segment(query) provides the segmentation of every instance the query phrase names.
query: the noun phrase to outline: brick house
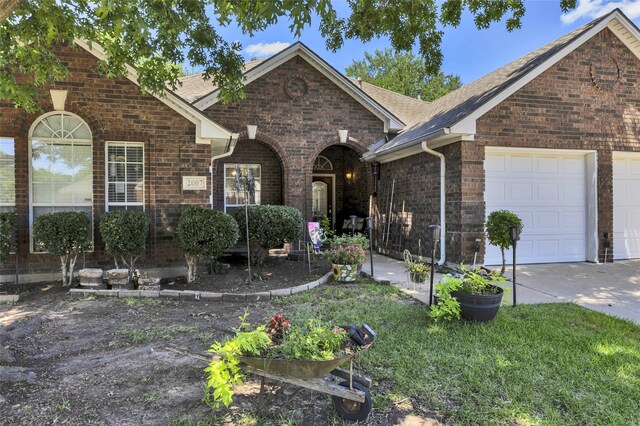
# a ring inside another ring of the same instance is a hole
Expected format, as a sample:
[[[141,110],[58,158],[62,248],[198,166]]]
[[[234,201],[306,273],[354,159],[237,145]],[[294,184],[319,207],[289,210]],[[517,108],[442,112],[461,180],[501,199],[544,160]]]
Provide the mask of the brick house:
[[[639,82],[640,32],[618,9],[430,104],[345,77],[299,42],[268,59],[248,62],[245,70],[247,99],[226,105],[219,102],[217,89],[197,75],[182,78],[182,87],[159,98],[141,93],[133,68],[126,79],[109,80],[96,73],[101,50],[81,43],[60,48],[60,57],[72,72],[68,80],[56,83],[41,99],[42,114],[30,115],[6,102],[0,102],[0,210],[14,210],[18,213],[17,262],[22,281],[41,279],[58,268],[56,258],[33,251],[30,229],[34,217],[44,212],[69,209],[86,211],[92,219],[94,249],[79,264],[111,266],[95,226],[106,211],[120,208],[143,209],[151,217],[151,234],[141,267],[161,267],[165,275],[180,274],[185,263],[174,242],[175,225],[185,205],[202,205],[232,213],[246,201],[234,188],[235,173],[256,177],[256,195],[248,203],[285,204],[298,208],[307,220],[326,215],[338,229],[349,215],[376,216],[376,244],[384,252],[399,253],[405,248],[426,254],[428,224],[443,225],[439,256],[440,262],[470,262],[499,263],[499,253],[484,242],[483,223],[489,211],[505,208],[517,212],[526,223],[518,251],[519,262],[600,261],[640,257],[640,141],[640,103]],[[16,266],[13,259],[0,266],[0,280],[12,281]],[[258,127],[254,138],[247,126]]]
[[[185,78],[177,94],[167,90],[163,98],[141,93],[134,70],[130,68],[128,78],[111,80],[98,75],[98,60],[105,57],[98,46],[77,41],[75,45],[59,47],[59,56],[71,72],[71,76],[43,93],[40,102],[42,113],[31,115],[4,100],[0,105],[0,210],[14,210],[18,215],[16,256],[0,266],[0,282],[12,282],[17,267],[22,282],[46,279],[59,269],[57,258],[36,251],[31,234],[32,221],[41,213],[64,210],[85,211],[93,223],[93,249],[77,265],[111,267],[96,225],[105,212],[114,209],[138,209],[147,212],[152,222],[147,252],[139,266],[160,268],[163,275],[183,274],[184,260],[174,241],[175,226],[184,206],[199,205],[232,212],[245,202],[243,193],[235,192],[235,173],[252,173],[256,180],[256,193],[250,204],[286,204],[298,208],[308,220],[324,214],[340,227],[348,215],[368,216],[371,180],[367,165],[359,160],[371,144],[405,127],[405,123],[299,42],[269,60],[246,64],[246,100],[226,105],[217,102],[217,90],[198,75]],[[390,92],[383,96],[386,103],[410,98]],[[255,138],[249,139],[246,125],[257,125]]]
[[[525,227],[517,250],[520,263],[541,263],[571,261],[601,262],[612,259],[640,258],[640,31],[623,13],[614,11],[487,75],[429,104],[423,111],[422,117],[389,142],[372,148],[364,156],[365,160],[381,162],[381,183],[378,201],[389,200],[390,181],[395,182],[394,204],[391,208],[393,224],[401,223],[403,247],[417,251],[419,239],[425,246],[426,224],[443,224],[440,261],[471,263],[477,251],[479,263],[496,264],[501,262],[499,250],[484,243],[483,223],[489,212],[499,209],[514,210],[523,220]]]

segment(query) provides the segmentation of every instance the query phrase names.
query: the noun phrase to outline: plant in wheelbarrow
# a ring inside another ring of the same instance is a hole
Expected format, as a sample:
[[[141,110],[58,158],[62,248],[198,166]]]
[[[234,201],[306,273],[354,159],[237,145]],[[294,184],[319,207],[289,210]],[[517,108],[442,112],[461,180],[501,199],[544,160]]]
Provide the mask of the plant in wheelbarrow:
[[[494,273],[486,275],[473,271],[461,265],[462,274],[450,275],[446,276],[435,285],[435,293],[434,302],[429,312],[429,316],[437,321],[442,319],[446,320],[461,319],[461,318],[472,321],[485,322],[492,320],[497,313],[505,290],[498,284],[507,280],[502,275]]]
[[[334,395],[334,406],[340,416],[347,420],[360,420],[366,418],[371,409],[371,400],[367,387],[358,382],[357,376],[340,374],[337,367],[350,360],[361,349],[369,346],[376,334],[368,328],[363,332],[354,325],[346,327],[340,327],[313,319],[308,320],[302,325],[293,324],[281,312],[270,319],[269,323],[258,327],[251,331],[247,331],[246,316],[241,317],[242,325],[236,331],[235,336],[223,343],[215,342],[209,351],[214,353],[216,357],[205,370],[207,377],[204,400],[215,409],[222,404],[229,406],[233,398],[233,386],[243,384],[243,370],[259,376],[314,389]],[[330,373],[335,376],[350,379],[337,385],[322,378]]]

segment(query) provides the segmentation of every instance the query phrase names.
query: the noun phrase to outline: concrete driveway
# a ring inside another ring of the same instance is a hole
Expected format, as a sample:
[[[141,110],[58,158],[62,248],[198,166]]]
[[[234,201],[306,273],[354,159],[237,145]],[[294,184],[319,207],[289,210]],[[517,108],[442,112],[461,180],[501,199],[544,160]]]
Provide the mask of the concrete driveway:
[[[610,315],[627,319],[640,324],[640,260],[617,261],[613,264],[571,263],[528,265],[517,266],[517,297],[518,303],[573,302],[585,307]],[[507,268],[505,275],[510,278],[512,273],[511,268]]]

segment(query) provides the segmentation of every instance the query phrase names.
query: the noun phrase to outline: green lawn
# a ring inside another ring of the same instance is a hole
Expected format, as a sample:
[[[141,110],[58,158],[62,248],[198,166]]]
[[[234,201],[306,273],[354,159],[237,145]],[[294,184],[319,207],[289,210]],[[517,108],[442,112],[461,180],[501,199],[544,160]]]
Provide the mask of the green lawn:
[[[640,420],[640,327],[570,304],[524,305],[514,308],[504,305],[493,322],[484,325],[460,322],[435,324],[428,318],[425,306],[414,303],[391,286],[372,284],[326,286],[275,302],[294,322],[312,316],[339,324],[367,322],[379,334],[376,344],[360,356],[359,366],[378,383],[391,384],[391,390],[384,394],[373,387],[374,407],[385,408],[392,402],[409,397],[417,397],[437,411],[449,422],[458,424],[637,425]]]

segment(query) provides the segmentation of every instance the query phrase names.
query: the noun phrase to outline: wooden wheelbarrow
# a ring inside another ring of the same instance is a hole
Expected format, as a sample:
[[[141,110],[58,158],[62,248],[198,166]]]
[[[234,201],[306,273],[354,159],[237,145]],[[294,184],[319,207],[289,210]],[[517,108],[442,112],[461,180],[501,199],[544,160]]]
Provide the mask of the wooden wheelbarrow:
[[[353,372],[353,358],[358,352],[351,354],[325,361],[291,360],[275,359],[252,357],[240,357],[241,367],[245,372],[261,377],[261,383],[258,407],[262,409],[265,380],[268,379],[290,384],[327,394],[332,396],[333,406],[339,416],[344,420],[357,421],[366,419],[371,411],[372,403],[369,391],[372,381],[368,377],[359,375]],[[346,362],[350,363],[349,370],[338,368]],[[362,347],[360,351],[367,349],[371,344]]]

